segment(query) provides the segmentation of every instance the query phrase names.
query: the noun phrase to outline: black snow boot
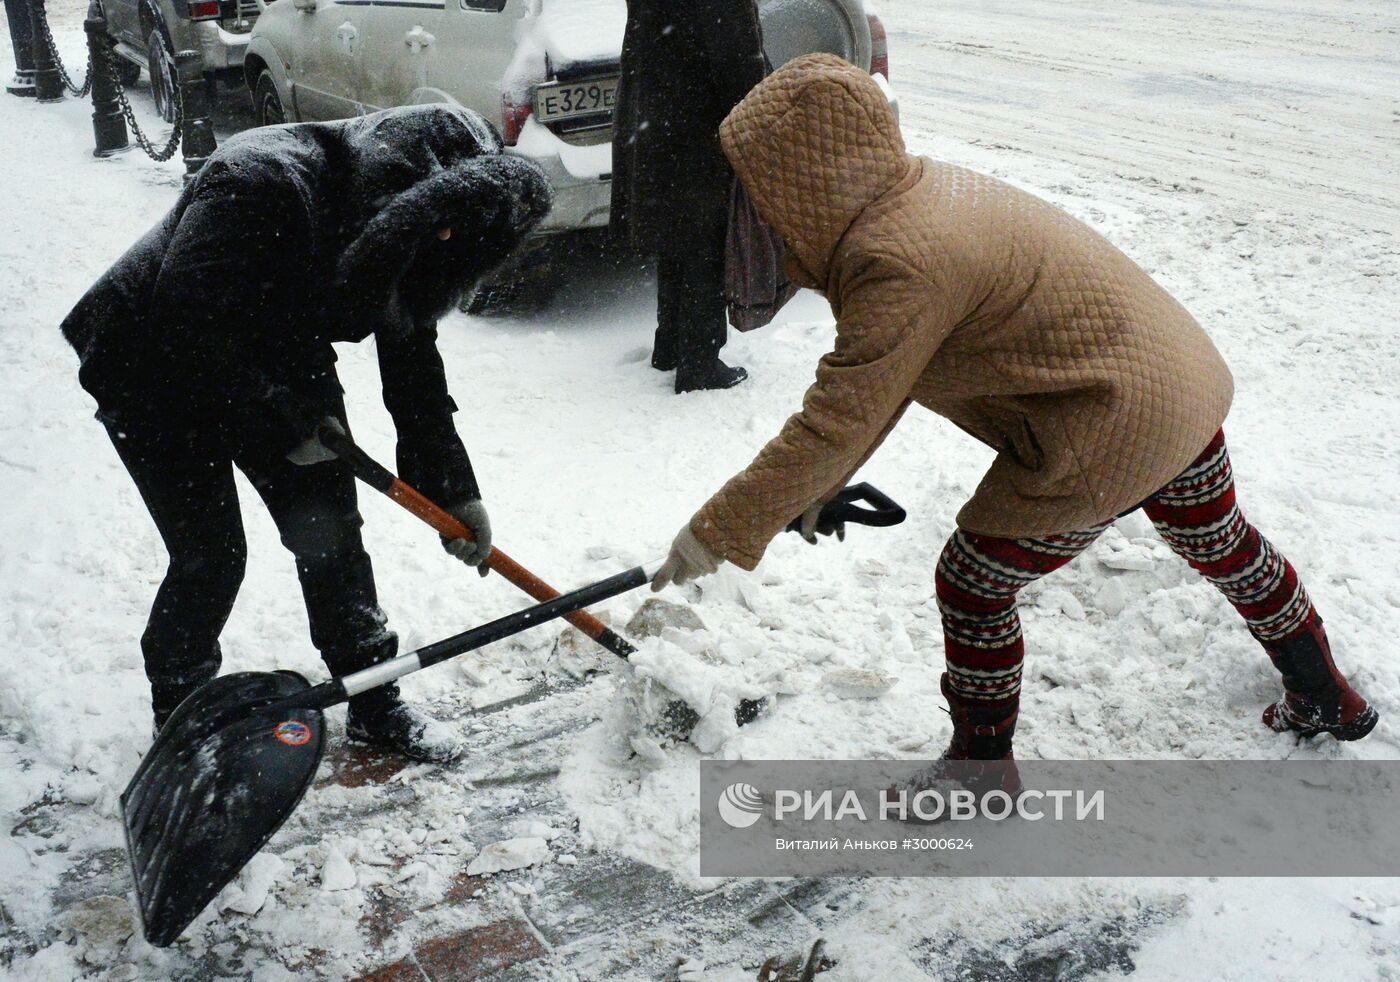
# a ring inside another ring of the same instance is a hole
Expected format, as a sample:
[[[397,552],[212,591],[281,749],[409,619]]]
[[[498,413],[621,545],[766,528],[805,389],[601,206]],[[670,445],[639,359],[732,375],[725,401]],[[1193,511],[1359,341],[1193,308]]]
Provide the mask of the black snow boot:
[[[727,366],[718,356],[712,359],[695,364],[682,363],[677,370],[675,382],[675,393],[682,393],[691,391],[729,389],[747,380],[748,374],[744,368]]]
[[[653,349],[650,363],[652,368],[661,371],[668,371],[675,370],[678,364],[677,349],[674,333],[658,328],[655,335]]]
[[[463,751],[462,743],[451,728],[402,701],[397,684],[389,684],[350,698],[347,716],[347,736],[352,741],[386,748],[411,759],[431,763],[444,764],[456,759]]]
[[[1378,722],[1378,714],[1350,685],[1335,666],[1321,618],[1315,615],[1309,625],[1302,631],[1288,638],[1262,644],[1281,675],[1285,686],[1285,697],[1264,710],[1263,723],[1277,732],[1295,731],[1305,738],[1327,733],[1342,741],[1357,741],[1368,735]]]
[[[153,733],[158,734],[175,710],[185,698],[213,678],[212,674],[206,677],[151,680],[151,687],[153,718]]]

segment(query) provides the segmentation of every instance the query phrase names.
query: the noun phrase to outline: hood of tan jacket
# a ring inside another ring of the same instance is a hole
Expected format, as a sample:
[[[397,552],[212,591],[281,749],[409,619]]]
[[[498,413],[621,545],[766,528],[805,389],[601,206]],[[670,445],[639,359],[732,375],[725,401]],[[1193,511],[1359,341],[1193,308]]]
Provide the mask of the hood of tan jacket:
[[[811,288],[825,288],[834,250],[851,225],[867,207],[899,186],[918,165],[906,152],[895,112],[881,91],[862,70],[833,55],[817,53],[791,62],[749,95],[724,121],[719,131],[723,149],[762,217],[780,233],[789,247],[789,273],[795,283]]]

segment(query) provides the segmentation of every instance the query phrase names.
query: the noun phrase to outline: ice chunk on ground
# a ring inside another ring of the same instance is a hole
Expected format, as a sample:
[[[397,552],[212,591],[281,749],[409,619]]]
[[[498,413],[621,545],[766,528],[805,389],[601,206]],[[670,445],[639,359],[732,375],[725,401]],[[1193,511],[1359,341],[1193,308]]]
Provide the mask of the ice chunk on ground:
[[[470,875],[482,875],[524,868],[546,862],[549,856],[548,844],[544,838],[537,836],[529,836],[503,840],[486,845],[469,865],[467,871]]]
[[[92,965],[108,965],[117,957],[126,941],[134,932],[135,924],[131,905],[122,897],[103,895],[83,900],[65,912],[61,919],[62,931],[77,945],[79,958]]]
[[[353,866],[342,850],[337,846],[329,846],[326,851],[326,855],[321,868],[322,891],[331,892],[353,889],[357,884],[357,876]]]
[[[872,699],[882,696],[894,686],[897,680],[895,676],[875,670],[865,669],[844,668],[827,672],[823,678],[824,685],[843,698]]]
[[[626,633],[637,640],[660,636],[668,626],[685,631],[702,631],[706,627],[697,613],[689,606],[654,597],[646,599],[626,625]]]
[[[271,888],[287,873],[287,865],[280,857],[267,853],[259,853],[250,860],[241,873],[237,881],[226,890],[220,909],[229,910],[248,915],[255,914],[264,907]]]

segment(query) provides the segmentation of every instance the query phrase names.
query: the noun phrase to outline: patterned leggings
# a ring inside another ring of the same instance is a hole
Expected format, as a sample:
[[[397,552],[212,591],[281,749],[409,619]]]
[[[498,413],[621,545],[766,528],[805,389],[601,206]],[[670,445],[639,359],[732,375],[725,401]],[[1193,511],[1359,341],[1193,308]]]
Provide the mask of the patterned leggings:
[[[958,530],[949,540],[941,556],[936,576],[937,597],[943,622],[949,685],[955,695],[990,710],[1013,710],[1019,697],[1024,649],[1020,621],[1015,608],[1015,596],[1025,585],[1071,562],[1109,526],[1111,522],[1084,531],[1035,539],[1005,539]],[[1215,586],[1239,612],[1258,641],[1270,643],[1303,631],[1317,615],[1292,566],[1244,517],[1237,506],[1231,467],[1222,432],[1217,434],[1203,453],[1180,475],[1142,505],[1166,544]]]

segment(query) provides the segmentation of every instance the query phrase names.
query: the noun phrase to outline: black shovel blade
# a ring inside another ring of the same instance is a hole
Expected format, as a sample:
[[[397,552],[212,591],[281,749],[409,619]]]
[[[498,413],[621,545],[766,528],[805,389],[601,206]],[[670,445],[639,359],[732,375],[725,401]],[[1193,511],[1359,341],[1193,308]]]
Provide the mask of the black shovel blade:
[[[323,714],[319,708],[293,708],[297,694],[311,689],[307,681],[293,672],[234,674],[215,679],[186,698],[166,723],[121,797],[127,845],[145,938],[154,946],[169,946],[282,825],[312,783],[324,749]]]

